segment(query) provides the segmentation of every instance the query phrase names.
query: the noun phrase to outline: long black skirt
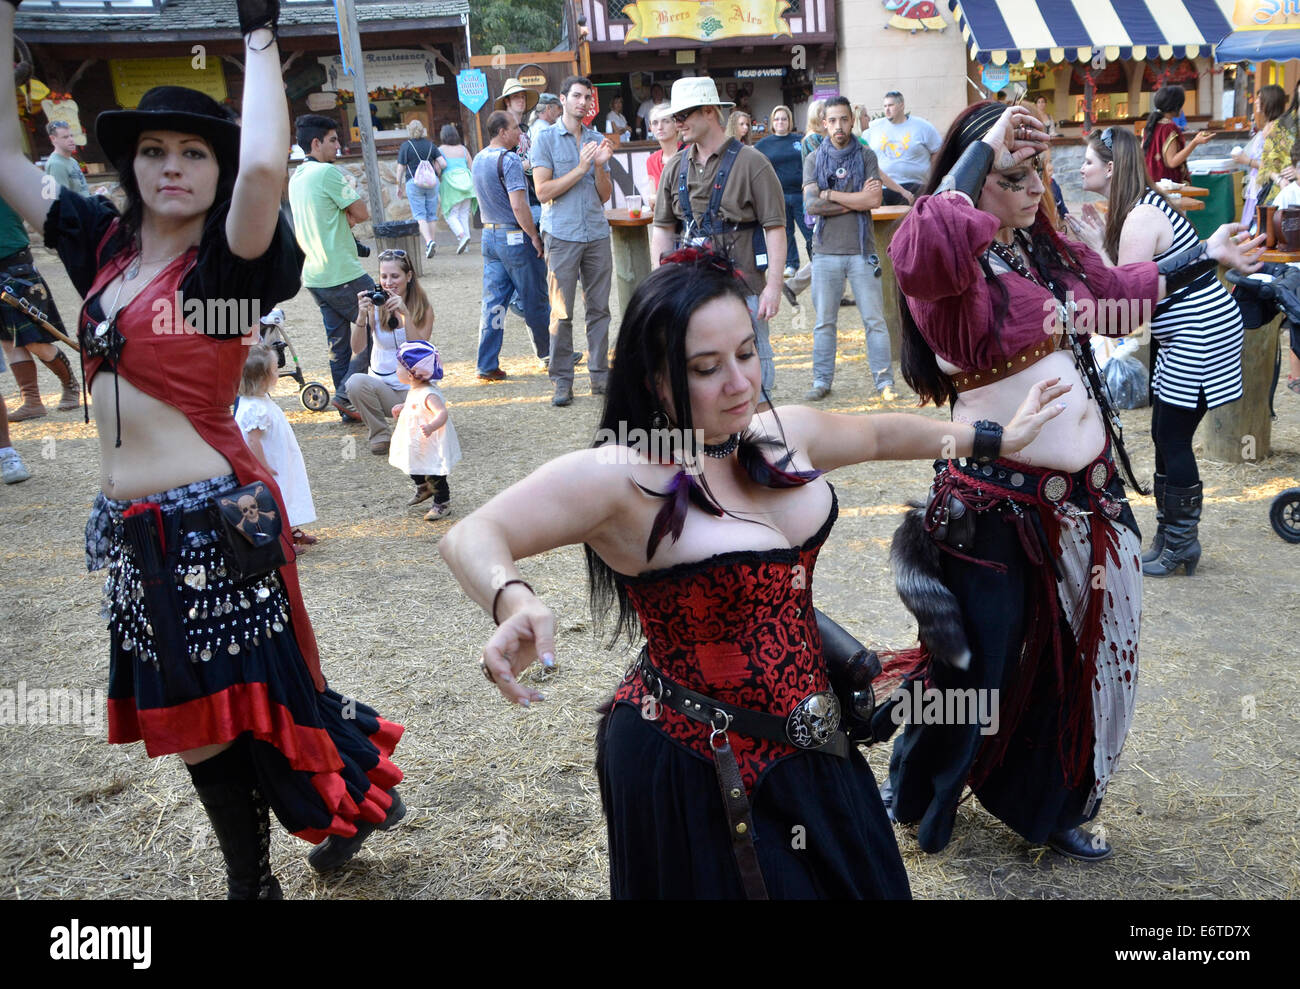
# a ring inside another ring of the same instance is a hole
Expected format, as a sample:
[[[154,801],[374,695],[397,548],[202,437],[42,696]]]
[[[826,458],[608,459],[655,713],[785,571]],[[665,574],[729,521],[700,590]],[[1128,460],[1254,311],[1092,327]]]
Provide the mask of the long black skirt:
[[[940,690],[997,689],[1005,702],[1016,686],[1033,583],[1044,581],[1043,570],[1028,560],[1013,527],[995,510],[977,513],[973,558],[1005,564],[1005,573],[942,553],[944,582],[960,602],[972,656],[969,670],[962,672],[936,662],[932,667],[933,686]],[[1053,662],[1046,654],[1041,660],[1031,696],[1000,761],[972,792],[983,806],[1028,841],[1041,844],[1053,832],[1079,826],[1096,817],[1101,801],[1088,805],[1095,778],[1090,768],[1076,785],[1068,784],[1060,753],[1060,713],[1062,690]],[[938,852],[950,841],[959,802],[984,739],[977,724],[908,724],[894,746],[889,767],[897,821],[918,824],[917,838],[922,851]],[[1062,618],[1058,627],[1066,657],[1078,655],[1070,624]],[[1138,531],[1130,511],[1126,507],[1116,524]]]
[[[745,895],[733,852],[716,773],[711,761],[659,732],[631,705],[619,703],[601,722],[596,766],[608,828],[612,898],[618,899],[743,899]],[[751,800],[755,845],[768,893],[773,899],[909,899],[910,891],[904,866],[872,772],[854,745],[847,760],[816,753],[799,753],[775,763],[757,782]]]

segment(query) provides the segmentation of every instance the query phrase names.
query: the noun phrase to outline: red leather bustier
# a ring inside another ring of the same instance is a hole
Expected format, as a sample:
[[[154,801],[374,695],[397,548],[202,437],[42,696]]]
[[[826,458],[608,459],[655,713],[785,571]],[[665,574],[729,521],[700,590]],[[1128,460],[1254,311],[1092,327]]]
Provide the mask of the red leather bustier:
[[[834,499],[830,514],[818,533],[800,547],[759,551],[737,551],[622,580],[640,620],[651,662],[670,679],[720,701],[785,718],[808,695],[830,689],[810,588],[817,556],[838,514]],[[658,730],[710,761],[709,727],[655,702],[636,675],[620,684],[614,702],[633,704]],[[745,736],[732,731],[729,738],[746,788],[751,792],[762,774],[777,761],[802,750],[790,744]]]

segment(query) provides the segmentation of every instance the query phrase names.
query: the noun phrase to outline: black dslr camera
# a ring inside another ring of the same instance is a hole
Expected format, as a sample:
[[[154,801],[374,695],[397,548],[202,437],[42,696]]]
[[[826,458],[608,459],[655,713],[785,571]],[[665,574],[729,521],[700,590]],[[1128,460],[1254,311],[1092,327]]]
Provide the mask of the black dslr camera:
[[[388,300],[388,294],[382,289],[371,290],[367,295],[371,302],[376,306],[383,306]]]

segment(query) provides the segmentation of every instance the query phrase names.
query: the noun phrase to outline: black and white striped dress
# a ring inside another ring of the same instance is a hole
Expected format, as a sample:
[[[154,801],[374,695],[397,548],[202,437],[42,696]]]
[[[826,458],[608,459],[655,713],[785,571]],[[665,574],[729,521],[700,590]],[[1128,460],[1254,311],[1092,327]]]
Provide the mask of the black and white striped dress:
[[[1153,386],[1155,395],[1167,404],[1187,408],[1197,408],[1202,390],[1209,409],[1240,399],[1243,393],[1241,365],[1244,325],[1238,305],[1213,273],[1207,273],[1176,299],[1166,299],[1157,305],[1150,329],[1160,345],[1156,360]],[[1196,245],[1200,239],[1189,221],[1156,192],[1148,190],[1138,204],[1154,205],[1169,219],[1173,229],[1173,242],[1169,249],[1155,257],[1158,261]]]

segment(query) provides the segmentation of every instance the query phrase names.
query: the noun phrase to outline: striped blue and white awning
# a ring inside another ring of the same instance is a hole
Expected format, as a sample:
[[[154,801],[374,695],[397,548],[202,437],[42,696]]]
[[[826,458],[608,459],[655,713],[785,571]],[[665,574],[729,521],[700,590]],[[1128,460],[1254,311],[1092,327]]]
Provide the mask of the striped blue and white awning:
[[[1191,58],[1211,55],[1213,46],[1232,31],[1231,18],[1235,0],[948,0],[974,60],[982,63],[1090,61],[1101,51],[1110,62],[1119,59]]]

